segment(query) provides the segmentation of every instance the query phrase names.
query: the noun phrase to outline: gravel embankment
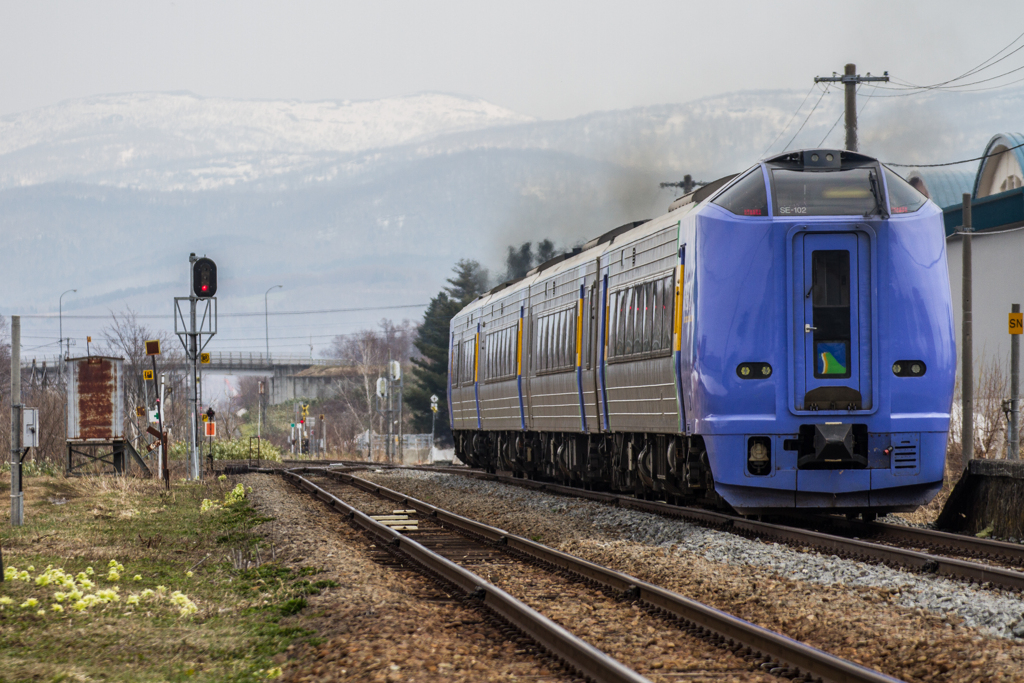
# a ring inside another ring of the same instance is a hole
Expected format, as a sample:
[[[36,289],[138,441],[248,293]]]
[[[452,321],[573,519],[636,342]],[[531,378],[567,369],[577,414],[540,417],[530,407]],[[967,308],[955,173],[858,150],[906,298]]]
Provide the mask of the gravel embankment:
[[[651,678],[680,676],[692,680],[731,680],[749,683],[774,683],[779,679],[766,673],[757,671],[740,657],[684,632],[676,624],[652,615],[634,603],[624,601],[582,584],[497,552],[493,556],[466,565],[468,569],[520,600],[632,669]],[[366,514],[386,514],[394,510],[394,503],[326,478],[312,478],[315,483]],[[430,520],[420,520],[423,529],[434,527]]]
[[[276,545],[278,561],[290,568],[312,567],[325,570],[315,578],[337,581],[340,585],[310,598],[306,613],[318,615],[315,623],[322,645],[296,647],[278,662],[284,668],[283,681],[385,681],[390,682],[449,681],[462,682],[499,681],[562,682],[574,680],[524,652],[474,611],[454,602],[415,572],[385,568],[370,559],[368,540],[319,502],[300,493],[277,476],[252,474],[239,479],[254,489],[251,495],[255,508],[276,520],[259,528]]]
[[[359,475],[429,502],[648,580],[816,646],[907,680],[975,681],[1024,680],[1024,601],[1014,594],[760,542],[649,514],[615,508],[588,501],[552,496],[512,486],[435,473],[378,471]]]

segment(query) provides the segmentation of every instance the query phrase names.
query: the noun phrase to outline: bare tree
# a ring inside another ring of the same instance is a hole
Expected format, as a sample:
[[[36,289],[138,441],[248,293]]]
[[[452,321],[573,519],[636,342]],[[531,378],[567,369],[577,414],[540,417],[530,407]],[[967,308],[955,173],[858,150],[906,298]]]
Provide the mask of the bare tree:
[[[155,406],[159,386],[158,377],[148,383],[143,378],[143,371],[152,368],[152,361],[146,354],[145,341],[158,339],[161,343],[158,372],[167,373],[168,379],[166,389],[170,399],[162,408],[165,429],[170,429],[173,436],[176,430],[182,438],[187,436],[189,415],[187,397],[188,368],[178,347],[178,341],[164,334],[160,334],[138,321],[136,313],[128,308],[122,313],[112,313],[112,322],[103,331],[105,346],[103,352],[112,356],[124,358],[124,403],[126,436],[137,443],[149,441],[146,436],[147,418],[136,417],[136,406],[143,406],[149,409]]]
[[[398,360],[404,368],[408,368],[414,349],[413,343],[416,333],[416,325],[407,319],[397,324],[388,319],[382,319],[376,329],[367,329],[348,335],[340,335],[333,340],[329,355],[343,361],[354,369],[353,375],[340,377],[335,384],[339,398],[360,432],[370,429],[383,431],[379,416],[375,421],[373,411],[376,379],[384,375],[388,360]]]

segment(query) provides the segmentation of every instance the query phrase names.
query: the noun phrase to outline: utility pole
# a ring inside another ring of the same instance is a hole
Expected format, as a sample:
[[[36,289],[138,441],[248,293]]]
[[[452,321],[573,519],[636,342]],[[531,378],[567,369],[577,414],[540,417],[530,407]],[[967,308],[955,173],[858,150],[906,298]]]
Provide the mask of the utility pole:
[[[1011,336],[1011,389],[1009,419],[1008,460],[1020,460],[1020,437],[1019,432],[1020,404],[1020,338],[1023,329],[1020,304],[1012,304],[1009,329]]]
[[[971,236],[972,230],[971,193],[963,193],[962,198],[963,205],[962,284],[962,442],[963,463],[965,468],[974,455],[973,409],[974,405],[973,384],[973,326],[972,303],[972,253]]]
[[[23,526],[23,503],[21,462],[22,458],[22,420],[20,354],[20,339],[21,331],[20,316],[11,316],[11,420],[10,443],[11,491],[11,525],[17,527]]]
[[[874,77],[869,74],[862,76],[856,74],[856,65],[847,63],[844,74],[840,76],[834,73],[832,77],[815,77],[815,83],[824,82],[842,82],[845,87],[845,118],[846,136],[845,149],[858,152],[856,94],[857,86],[863,82],[888,82],[889,78],[887,70],[882,77]]]

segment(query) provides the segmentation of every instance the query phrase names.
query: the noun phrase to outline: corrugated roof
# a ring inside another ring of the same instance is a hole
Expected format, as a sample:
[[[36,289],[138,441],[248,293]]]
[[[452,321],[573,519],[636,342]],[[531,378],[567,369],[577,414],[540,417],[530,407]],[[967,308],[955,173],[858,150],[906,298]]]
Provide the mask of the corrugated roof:
[[[973,192],[973,185],[976,179],[976,175],[974,171],[946,168],[935,168],[933,169],[914,169],[907,175],[907,180],[913,183],[915,178],[919,178],[923,183],[931,200],[940,207],[944,208],[955,205],[962,205],[962,195],[967,192]]]
[[[982,156],[990,154],[993,148],[1000,145],[1010,148],[1020,145],[1024,145],[1024,136],[1020,133],[1001,133],[995,135],[987,144]],[[996,161],[996,157],[991,159],[983,159],[979,164],[974,180],[972,192],[972,197],[977,198],[978,189],[981,178],[986,166],[988,162]],[[1010,151],[1014,156],[1022,169],[1024,169],[1024,147],[1019,147]]]

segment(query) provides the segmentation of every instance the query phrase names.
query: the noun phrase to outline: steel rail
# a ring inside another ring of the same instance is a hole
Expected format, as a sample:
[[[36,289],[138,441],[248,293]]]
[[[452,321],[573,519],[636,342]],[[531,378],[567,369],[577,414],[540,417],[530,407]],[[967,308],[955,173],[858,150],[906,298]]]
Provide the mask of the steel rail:
[[[1015,591],[1024,591],[1024,573],[1009,569],[856,539],[852,539],[812,530],[760,521],[736,515],[699,508],[674,505],[658,501],[647,501],[630,496],[606,492],[598,492],[567,486],[454,467],[440,468],[414,466],[405,468],[454,474],[519,486],[547,493],[584,498],[628,509],[675,517],[750,537],[766,538],[793,545],[807,546],[842,556],[885,564],[977,583],[985,583]],[[961,538],[954,534],[942,534],[953,539]],[[875,523],[871,526],[883,526]]]
[[[1000,560],[1020,566],[1024,566],[1024,544],[1013,543],[947,532],[926,528],[906,526],[881,522],[866,522],[838,517],[820,516],[811,520],[817,529],[833,527],[858,536],[896,542],[910,543],[947,552],[961,553],[969,556]]]
[[[898,680],[875,670],[867,668],[686,597],[620,572],[584,560],[508,532],[456,514],[342,471],[319,470],[326,475],[374,494],[380,495],[437,520],[525,554],[613,589],[624,592],[656,609],[692,624],[698,632],[736,650],[747,647],[779,662],[778,668],[808,673],[814,678],[830,683],[892,683]]]
[[[417,563],[455,585],[469,596],[483,600],[484,604],[584,676],[601,683],[652,683],[647,679],[497,587],[466,569],[431,551],[415,541],[376,521],[310,481],[294,470],[284,470],[283,476],[300,489],[309,493],[386,543],[400,549]]]

